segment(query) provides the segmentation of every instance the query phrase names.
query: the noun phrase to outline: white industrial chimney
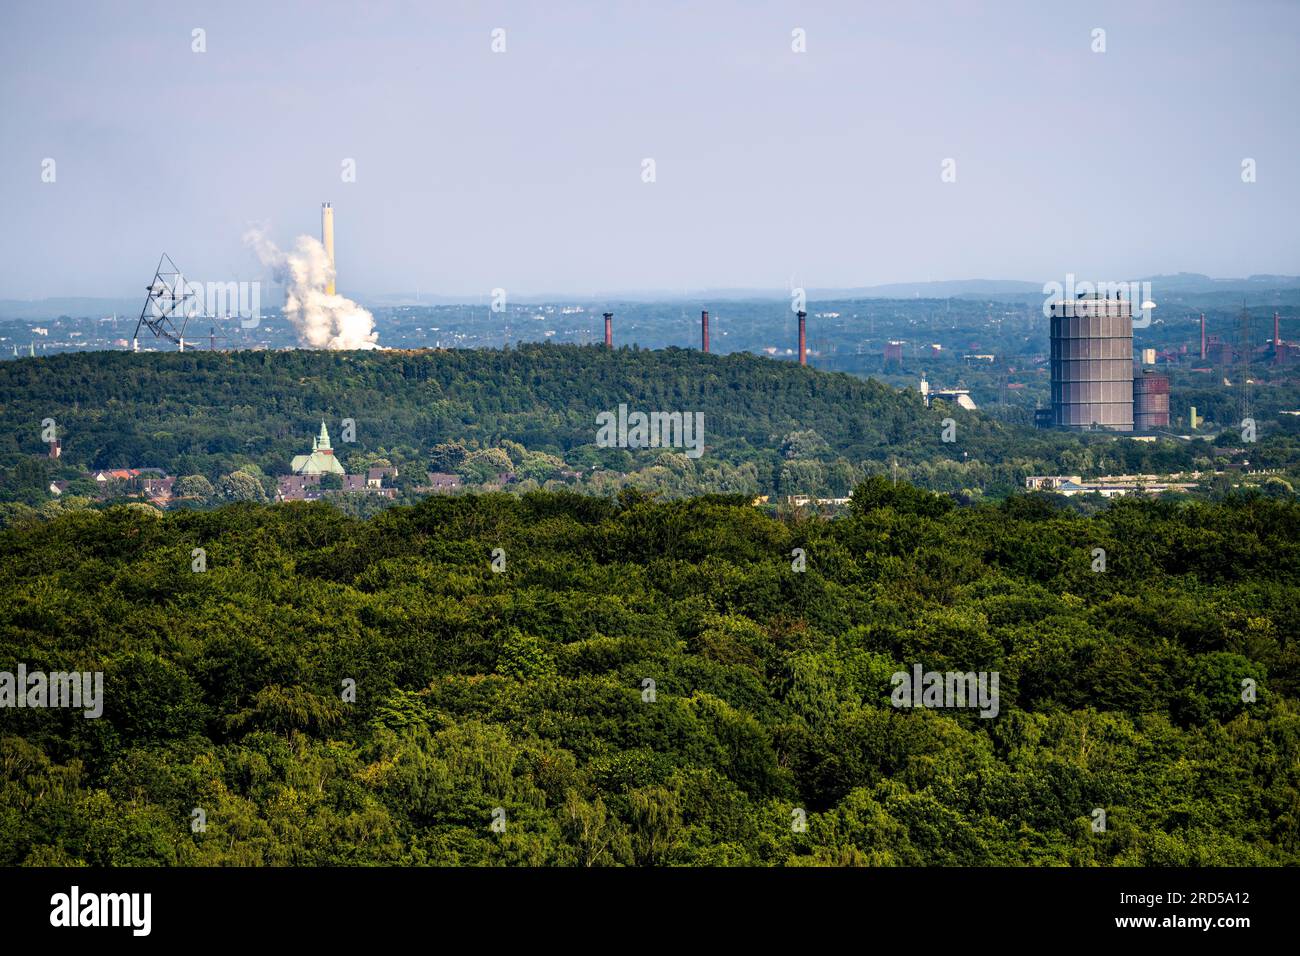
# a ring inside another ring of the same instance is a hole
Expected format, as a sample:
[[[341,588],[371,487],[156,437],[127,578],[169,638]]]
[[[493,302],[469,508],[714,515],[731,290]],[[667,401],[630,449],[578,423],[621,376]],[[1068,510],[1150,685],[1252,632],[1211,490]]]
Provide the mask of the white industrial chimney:
[[[332,275],[326,287],[326,293],[333,296],[336,292],[335,283],[333,275],[335,268],[334,229],[332,203],[326,202],[322,206],[322,242],[330,263]]]

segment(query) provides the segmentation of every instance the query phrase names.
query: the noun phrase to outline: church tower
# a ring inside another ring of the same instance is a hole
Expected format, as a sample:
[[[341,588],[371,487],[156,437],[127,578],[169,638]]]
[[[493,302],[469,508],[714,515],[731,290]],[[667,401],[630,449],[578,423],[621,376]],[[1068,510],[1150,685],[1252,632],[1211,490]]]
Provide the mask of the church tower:
[[[333,474],[343,475],[346,471],[334,455],[326,424],[322,421],[319,435],[313,441],[311,454],[296,456],[291,463],[291,471],[296,474],[310,475]]]

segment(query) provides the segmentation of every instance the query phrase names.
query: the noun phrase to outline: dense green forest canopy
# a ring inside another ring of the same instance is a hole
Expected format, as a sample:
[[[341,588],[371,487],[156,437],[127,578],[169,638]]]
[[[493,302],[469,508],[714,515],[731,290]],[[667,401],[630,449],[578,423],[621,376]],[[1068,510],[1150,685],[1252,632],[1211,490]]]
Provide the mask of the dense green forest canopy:
[[[0,709],[0,864],[1091,864],[1264,865],[1300,863],[1300,504],[1250,496],[1207,505],[1125,501],[1085,518],[1030,496],[972,508],[878,477],[860,485],[845,519],[773,519],[735,496],[659,501],[629,489],[617,500],[560,493],[435,497],[361,521],[322,503],[162,513],[137,505],[75,512],[0,532],[0,670],[103,671],[105,712],[98,720],[60,709]],[[994,719],[963,709],[895,708],[890,675],[913,669],[998,672],[1002,705]]]
[[[1157,472],[1214,465],[1211,441],[1139,443],[1114,436],[1035,431],[937,402],[927,409],[917,392],[746,354],[714,355],[679,349],[655,351],[527,344],[516,349],[406,352],[283,352],[83,353],[0,363],[0,403],[6,426],[0,433],[0,501],[42,502],[51,477],[71,478],[77,468],[157,467],[177,476],[201,475],[215,486],[237,469],[264,476],[269,493],[294,456],[306,453],[322,419],[328,422],[340,455],[382,458],[414,474],[455,468],[434,450],[450,445],[481,453],[480,467],[464,469],[469,482],[506,467],[541,488],[572,473],[584,476],[581,489],[614,495],[625,483],[673,494],[717,493],[846,495],[866,475],[888,472],[933,490],[1000,497],[1022,487],[1026,474]],[[694,461],[675,449],[597,448],[596,416],[625,404],[630,410],[703,413],[706,453]],[[1295,464],[1300,420],[1286,437],[1270,422],[1252,453],[1255,468]],[[64,446],[60,466],[30,464],[43,451],[42,422],[53,418]],[[340,422],[356,422],[355,443],[343,443]],[[956,425],[945,442],[943,422],[949,417]]]

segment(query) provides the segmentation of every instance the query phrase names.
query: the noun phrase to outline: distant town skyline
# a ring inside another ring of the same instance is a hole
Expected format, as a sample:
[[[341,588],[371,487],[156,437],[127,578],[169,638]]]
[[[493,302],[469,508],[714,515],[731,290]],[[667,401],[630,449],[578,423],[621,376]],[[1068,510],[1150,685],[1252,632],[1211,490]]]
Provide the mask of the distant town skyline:
[[[285,247],[301,234],[319,236],[321,202],[335,205],[340,292],[355,297],[412,293],[473,303],[499,288],[527,297],[785,288],[849,289],[932,280],[1119,280],[1186,271],[1222,277],[1300,273],[1300,132],[1296,127],[1298,4],[1102,3],[1047,9],[1025,2],[980,9],[951,2],[872,8],[846,3],[599,5],[563,1],[552,4],[389,6],[171,3],[24,5],[0,13],[0,201],[6,220],[0,299],[140,297],[163,250],[193,278],[220,281],[265,277],[243,237],[254,225]]]

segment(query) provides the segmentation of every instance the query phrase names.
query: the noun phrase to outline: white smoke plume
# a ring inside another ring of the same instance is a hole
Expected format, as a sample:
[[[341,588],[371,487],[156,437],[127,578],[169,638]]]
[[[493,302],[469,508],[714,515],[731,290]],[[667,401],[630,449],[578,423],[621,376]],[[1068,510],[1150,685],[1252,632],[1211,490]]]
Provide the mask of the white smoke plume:
[[[334,270],[322,243],[314,237],[301,235],[292,252],[281,251],[260,229],[251,229],[244,235],[244,242],[252,248],[264,266],[271,268],[275,279],[284,284],[286,296],[283,312],[296,330],[300,344],[313,349],[346,350],[378,348],[373,314],[345,296],[326,293],[326,286],[334,276]]]

